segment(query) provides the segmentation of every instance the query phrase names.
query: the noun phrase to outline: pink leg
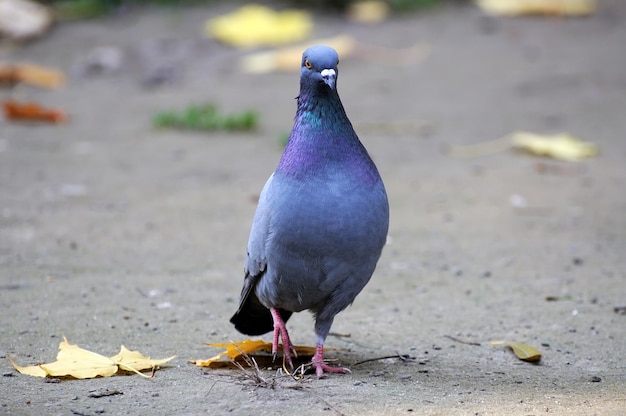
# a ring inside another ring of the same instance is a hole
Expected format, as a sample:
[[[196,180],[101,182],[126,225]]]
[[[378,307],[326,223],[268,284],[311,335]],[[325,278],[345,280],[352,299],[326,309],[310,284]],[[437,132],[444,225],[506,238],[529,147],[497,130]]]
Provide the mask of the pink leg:
[[[286,325],[282,319],[279,311],[275,308],[270,308],[271,313],[273,318],[274,326],[272,353],[275,359],[278,352],[278,342],[279,334],[282,341],[282,346],[285,359],[291,368],[293,368],[293,364],[291,358],[292,354],[297,357],[297,354],[290,340]]]
[[[316,346],[316,352],[313,357],[312,362],[314,368],[315,366],[317,378],[323,378],[324,372],[333,373],[351,373],[350,369],[341,367],[334,367],[329,365],[324,362],[323,355],[323,344],[319,343]]]

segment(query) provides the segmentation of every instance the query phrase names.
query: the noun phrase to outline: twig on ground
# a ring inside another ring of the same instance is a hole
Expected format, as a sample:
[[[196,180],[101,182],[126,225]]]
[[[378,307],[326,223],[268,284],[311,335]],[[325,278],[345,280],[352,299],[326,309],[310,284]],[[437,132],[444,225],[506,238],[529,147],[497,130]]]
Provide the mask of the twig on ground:
[[[416,361],[416,357],[411,356],[408,354],[400,354],[398,351],[395,355],[391,355],[379,357],[372,358],[360,361],[352,365],[354,366],[370,362],[393,358],[397,358],[404,362],[412,361]]]
[[[448,335],[444,335],[444,337],[463,344],[476,346],[480,346],[482,345],[478,342],[467,340],[452,336]]]
[[[327,335],[339,338],[350,338],[351,336],[351,334],[349,333],[343,333],[331,332]]]
[[[234,344],[241,354],[241,355],[246,363],[253,371],[249,371],[245,368],[241,364],[234,360],[231,360],[234,365],[238,368],[249,378],[259,386],[273,388],[274,386],[274,379],[268,380],[263,377],[261,371],[258,366],[256,360],[245,352],[236,344]]]

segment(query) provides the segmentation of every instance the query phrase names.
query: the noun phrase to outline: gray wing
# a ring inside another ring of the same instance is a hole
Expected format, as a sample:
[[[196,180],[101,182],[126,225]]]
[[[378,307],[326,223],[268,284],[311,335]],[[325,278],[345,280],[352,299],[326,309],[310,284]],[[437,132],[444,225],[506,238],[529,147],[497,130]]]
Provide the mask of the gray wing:
[[[248,243],[247,256],[245,267],[246,274],[253,276],[259,276],[264,272],[267,265],[266,248],[267,238],[269,234],[270,220],[270,208],[269,204],[271,199],[269,195],[269,191],[274,175],[273,173],[266,182],[261,192],[252,225]]]
[[[266,245],[270,224],[270,209],[269,204],[271,199],[268,193],[274,176],[272,173],[261,192],[257,208],[255,213],[248,243],[248,249],[245,267],[245,277],[238,310],[229,321],[234,324],[237,330],[248,335],[261,335],[273,330],[273,319],[268,308],[260,302],[255,292],[255,288],[258,281],[265,272],[267,266]],[[291,312],[279,309],[280,314],[285,322],[289,319]]]

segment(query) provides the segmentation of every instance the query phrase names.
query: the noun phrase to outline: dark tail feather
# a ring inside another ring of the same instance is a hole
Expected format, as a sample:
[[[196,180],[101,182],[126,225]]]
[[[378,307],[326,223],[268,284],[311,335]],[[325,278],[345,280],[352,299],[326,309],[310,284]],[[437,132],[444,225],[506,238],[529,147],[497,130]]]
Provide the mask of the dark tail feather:
[[[240,306],[236,313],[231,317],[230,321],[238,331],[244,334],[254,336],[264,334],[273,330],[273,319],[270,310],[261,304],[253,290],[251,291]],[[287,322],[292,313],[283,309],[279,309],[280,314],[284,322]]]

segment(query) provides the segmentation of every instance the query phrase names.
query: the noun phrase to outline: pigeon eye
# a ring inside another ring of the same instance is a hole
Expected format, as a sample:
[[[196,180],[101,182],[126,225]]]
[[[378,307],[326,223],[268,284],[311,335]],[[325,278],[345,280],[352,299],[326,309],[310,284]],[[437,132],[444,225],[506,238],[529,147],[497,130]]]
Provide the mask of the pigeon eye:
[[[312,68],[312,64],[308,61],[310,60],[305,60],[304,64],[307,69],[311,69]]]

